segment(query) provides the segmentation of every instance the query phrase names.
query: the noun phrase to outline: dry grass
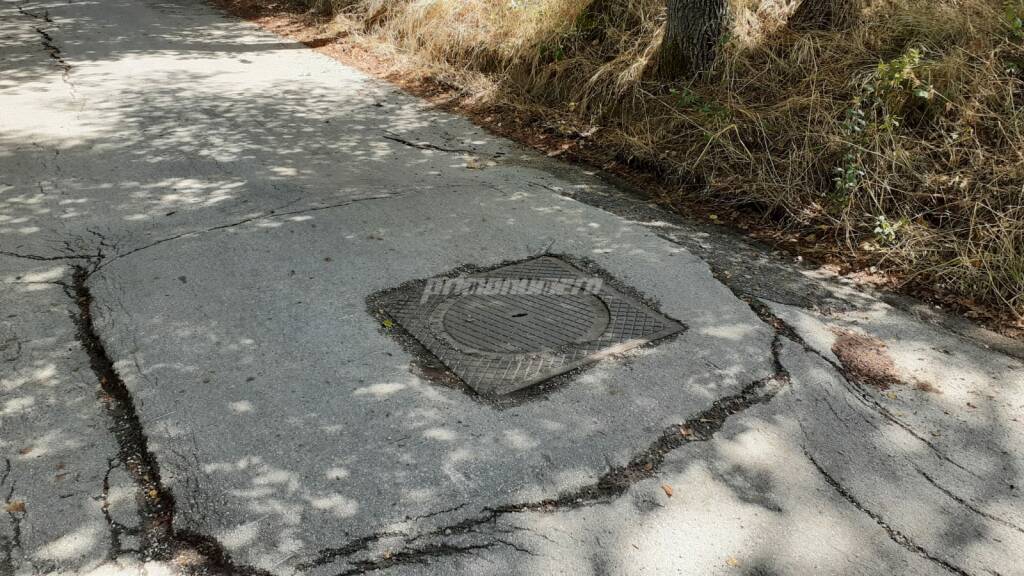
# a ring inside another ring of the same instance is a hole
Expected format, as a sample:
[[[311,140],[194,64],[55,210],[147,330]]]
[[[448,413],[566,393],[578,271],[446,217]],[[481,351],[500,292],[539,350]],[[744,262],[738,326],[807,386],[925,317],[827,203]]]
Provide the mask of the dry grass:
[[[567,131],[586,132],[601,128],[592,138],[621,158],[709,199],[762,215],[769,221],[917,284],[957,295],[965,306],[995,308],[1024,319],[1024,31],[1019,24],[1024,7],[990,0],[873,0],[866,5],[858,24],[844,31],[794,32],[785,23],[795,6],[794,0],[732,0],[733,28],[713,74],[699,82],[658,83],[644,73],[660,41],[665,0],[333,0],[313,0],[316,9],[334,13],[334,26],[391,48],[440,80],[490,100],[525,108]]]

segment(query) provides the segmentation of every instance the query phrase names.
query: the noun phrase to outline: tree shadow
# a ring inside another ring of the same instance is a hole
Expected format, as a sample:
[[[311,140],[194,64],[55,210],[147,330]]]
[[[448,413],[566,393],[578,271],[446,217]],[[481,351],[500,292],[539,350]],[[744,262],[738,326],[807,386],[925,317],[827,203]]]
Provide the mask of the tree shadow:
[[[419,551],[444,543],[461,570],[500,573],[547,572],[576,565],[583,574],[728,566],[729,557],[748,573],[844,572],[853,558],[875,571],[934,570],[935,563],[893,537],[893,530],[949,563],[970,572],[1011,559],[1020,536],[1017,519],[1006,517],[1020,483],[1010,409],[991,405],[967,421],[948,421],[953,393],[917,396],[897,407],[881,394],[844,382],[824,360],[791,346],[783,364],[794,375],[790,390],[759,410],[737,415],[715,440],[681,447],[619,498],[491,515],[496,508],[538,503],[591,485],[718,400],[777,372],[771,344],[776,332],[739,297],[772,297],[809,309],[830,297],[814,282],[747,247],[702,261],[700,244],[725,242],[685,222],[671,221],[578,171],[567,171],[328,60],[229,20],[196,2],[49,3],[52,37],[71,69],[66,76],[40,46],[35,19],[6,9],[0,23],[19,44],[4,64],[0,100],[25,114],[4,117],[0,144],[0,250],[27,258],[70,258],[95,267],[91,280],[98,330],[131,392],[165,483],[177,498],[177,528],[213,536],[239,561],[269,570],[343,571],[346,565],[395,557],[412,566]],[[671,342],[601,364],[544,397],[501,411],[411,373],[409,355],[364,308],[367,294],[470,264],[486,266],[551,249],[593,259],[691,329]],[[948,360],[929,358],[958,375],[985,375],[976,388],[1019,377],[1019,367],[1001,368],[982,350]],[[895,334],[909,357],[930,338]],[[872,299],[847,292],[832,300],[862,307]],[[928,437],[935,424],[957,431],[939,440]],[[467,557],[446,536],[469,539]],[[495,541],[493,529],[527,527]]]

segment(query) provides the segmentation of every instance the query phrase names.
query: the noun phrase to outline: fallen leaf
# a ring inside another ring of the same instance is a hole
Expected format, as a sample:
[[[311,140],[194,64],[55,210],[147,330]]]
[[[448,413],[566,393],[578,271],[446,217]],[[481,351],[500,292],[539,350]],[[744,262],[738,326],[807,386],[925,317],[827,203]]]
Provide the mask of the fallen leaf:
[[[668,497],[672,497],[673,495],[673,488],[669,485],[664,483],[661,487],[662,489]]]
[[[680,434],[685,437],[690,437],[693,435],[693,431],[690,427],[686,426],[681,426],[680,429]]]
[[[393,321],[389,319],[385,319],[382,323],[382,324],[386,329],[390,329],[394,326],[394,322]]]
[[[26,510],[25,502],[20,500],[13,500],[15,501],[10,501],[5,504],[4,510],[9,513],[24,513]]]
[[[741,564],[740,563],[737,559],[733,557],[730,557],[726,559],[726,564],[731,567],[737,567]]]
[[[182,567],[191,566],[198,566],[202,564],[205,558],[195,550],[182,550],[176,554],[172,561],[174,565]]]
[[[148,495],[150,499],[157,499],[158,495],[159,495],[158,491],[155,489],[151,489],[148,491]]]
[[[573,144],[571,142],[567,142],[562,144],[556,149],[548,152],[547,155],[549,157],[555,157],[560,155],[570,149]]]

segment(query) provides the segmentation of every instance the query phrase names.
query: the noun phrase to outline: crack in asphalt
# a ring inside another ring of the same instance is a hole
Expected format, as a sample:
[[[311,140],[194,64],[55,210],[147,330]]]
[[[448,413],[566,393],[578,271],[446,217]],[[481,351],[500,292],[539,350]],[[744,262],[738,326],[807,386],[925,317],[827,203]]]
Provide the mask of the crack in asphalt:
[[[929,448],[939,460],[946,462],[976,477],[979,476],[943,453],[940,449],[897,418],[886,408],[882,406],[858,383],[848,373],[846,367],[833,361],[805,342],[794,329],[785,322],[771,313],[769,308],[763,302],[755,301],[750,305],[759,316],[804,349],[824,361],[835,369],[839,375],[845,389],[869,410],[880,415],[886,420],[906,431]],[[961,569],[936,557],[921,545],[915,543],[906,535],[892,528],[876,513],[866,508],[844,487],[837,482],[810,454],[804,446],[803,452],[828,484],[856,508],[870,517],[883,528],[894,542],[956,574],[968,574]],[[1020,527],[1006,520],[984,512],[940,485],[909,458],[904,457],[924,479],[951,499],[980,516],[1004,525],[1019,532],[1024,532]],[[828,403],[829,408],[839,421],[843,421],[833,407]]]
[[[340,546],[322,549],[318,553],[317,557],[310,561],[302,563],[297,566],[297,570],[304,571],[313,568],[329,564],[340,558],[351,556],[360,552],[368,550],[372,545],[381,540],[387,538],[407,536],[405,533],[389,531],[390,532],[380,532],[357,538],[349,541]]]
[[[803,453],[830,487],[845,500],[855,508],[869,517],[886,532],[890,540],[907,550],[929,561],[958,576],[972,576],[961,568],[935,556],[922,546],[916,543],[909,537],[887,523],[882,516],[868,508],[863,504],[848,490],[825,470],[805,448]]]
[[[950,490],[940,484],[933,478],[919,467],[915,465],[916,471],[930,484],[949,498],[982,517],[1005,526],[1024,535],[1024,528],[1010,521],[982,510],[970,502],[954,493]]]
[[[172,536],[173,496],[160,485],[158,464],[150,451],[130,391],[115,369],[114,365],[96,331],[92,311],[92,296],[86,283],[91,270],[77,265],[74,269],[72,284],[65,289],[78,307],[78,314],[74,319],[78,329],[77,338],[89,357],[90,366],[100,385],[100,398],[112,421],[110,429],[118,443],[119,449],[118,458],[126,470],[136,483],[139,492],[137,496],[138,510],[142,526],[143,548],[154,557],[163,556],[162,551],[155,550]]]
[[[370,550],[376,543],[389,538],[404,538],[405,547],[381,557],[349,561],[350,567],[338,576],[349,576],[402,565],[429,563],[433,559],[469,554],[502,546],[533,556],[535,552],[480,529],[508,514],[561,511],[608,502],[619,497],[637,482],[656,476],[669,453],[691,443],[711,441],[731,417],[755,405],[767,403],[789,382],[790,376],[778,357],[785,338],[816,354],[838,370],[850,391],[869,407],[928,446],[938,457],[975,476],[901,421],[848,378],[846,370],[807,345],[788,324],[769,313],[764,305],[716,275],[717,280],[750,305],[756,314],[776,331],[770,346],[776,373],[745,386],[739,393],[717,399],[710,407],[679,425],[668,427],[650,446],[623,466],[609,468],[596,482],[551,499],[484,509],[476,516],[416,535],[400,532],[380,532],[352,540],[339,547],[323,549],[315,560],[299,566],[300,570],[321,566]],[[173,552],[186,548],[203,550],[216,573],[259,573],[255,569],[233,565],[220,544],[210,537],[174,529],[175,500],[171,490],[163,485],[157,460],[150,449],[130,391],[117,372],[92,321],[92,295],[86,282],[92,273],[114,261],[170,241],[235,227],[256,221],[343,207],[359,202],[395,198],[402,194],[384,194],[287,212],[280,208],[225,224],[163,238],[107,259],[102,247],[114,248],[100,236],[100,247],[95,255],[46,256],[0,251],[2,255],[38,261],[89,261],[91,266],[73,264],[73,282],[61,284],[78,306],[77,324],[79,341],[90,357],[90,365],[100,385],[102,401],[112,421],[111,431],[120,445],[117,457],[109,460],[102,487],[102,510],[111,532],[111,558],[124,552],[121,536],[138,534],[142,538],[141,553],[153,558],[168,558]],[[964,570],[936,557],[865,507],[804,449],[804,453],[832,489],[885,530],[892,541],[955,574],[968,575]],[[129,528],[112,519],[109,509],[110,474],[122,465],[135,482],[140,528]],[[14,572],[12,551],[20,549],[22,514],[8,513],[15,528],[13,540],[1,542],[0,575]],[[51,59],[60,64],[67,84],[72,68],[50,34],[42,27],[34,27]],[[1022,532],[1020,527],[982,511],[944,488],[918,467],[918,472],[937,489],[979,515]],[[473,150],[445,147],[407,140],[387,131],[384,138],[412,148],[452,153],[477,154]],[[416,541],[477,533],[487,541],[460,545],[440,541],[411,547]],[[462,510],[466,503],[406,519],[422,520]],[[16,6],[26,16],[52,23],[47,10],[41,16]],[[11,461],[5,458],[0,487],[11,474]],[[659,234],[664,239],[683,246],[671,236]],[[13,482],[5,502],[10,503],[14,490]],[[505,533],[528,529],[511,527]]]
[[[72,67],[66,60],[60,47],[56,45],[53,38],[45,28],[38,26],[34,26],[33,29],[41,38],[41,43],[48,56],[58,64],[62,70],[62,80],[69,85],[73,92],[74,87],[69,78]],[[24,8],[24,4],[20,4],[15,7],[23,15],[52,25],[54,21],[45,7],[42,15],[30,11]]]
[[[857,382],[849,373],[845,366],[839,365],[806,343],[798,333],[779,318],[775,317],[764,303],[771,301],[755,291],[750,291],[737,287],[734,278],[712,260],[701,255],[701,250],[695,250],[694,243],[679,238],[656,226],[644,225],[651,233],[664,240],[683,247],[706,263],[714,278],[727,288],[738,298],[746,302],[761,319],[801,346],[808,352],[814,354],[832,366],[842,377],[843,384],[852,395],[868,409],[880,415],[883,419],[900,428],[922,443],[939,459],[978,479],[983,477],[949,456],[931,441],[904,422],[874,398],[870,391]],[[528,182],[528,184],[538,186],[561,196],[565,196],[622,217],[627,217],[620,208],[606,205],[606,201],[578,194],[570,194],[540,183]],[[664,214],[657,208],[652,208],[638,198],[627,199],[631,209],[656,210],[659,217],[666,217],[669,222],[675,221],[681,217],[671,214]],[[627,189],[632,188],[627,182]],[[614,178],[617,182],[622,179]]]
[[[434,559],[470,553],[480,550],[490,549],[500,544],[518,548],[502,539],[489,542],[459,546],[441,543],[413,549],[403,550],[375,560],[363,560],[352,562],[352,568],[341,572],[336,576],[355,576],[400,565],[417,564],[427,564]]]
[[[62,51],[54,42],[53,38],[47,31],[37,26],[33,28],[40,36],[42,45],[49,55],[61,68],[64,81],[68,83],[69,75],[73,67],[67,62],[63,56]]]
[[[482,528],[508,514],[528,512],[554,512],[608,502],[624,494],[635,483],[656,475],[667,454],[689,443],[712,440],[728,418],[752,406],[770,401],[791,378],[778,356],[785,338],[824,359],[838,371],[854,396],[921,440],[944,460],[963,468],[890,414],[845,377],[845,370],[806,344],[788,324],[772,314],[765,303],[733,288],[728,281],[718,280],[751,307],[752,311],[776,333],[770,348],[776,373],[747,385],[740,393],[715,400],[711,407],[678,426],[670,427],[644,451],[622,466],[610,469],[592,484],[551,499],[484,509],[479,515],[420,534],[382,532],[361,537],[339,546],[320,550],[316,558],[297,567],[303,571],[368,552],[376,543],[388,538],[404,538],[404,543],[394,552],[386,552],[382,557],[347,560],[349,567],[337,576],[347,576],[405,564],[422,564],[436,558],[467,554],[501,545],[529,555],[533,552]],[[73,283],[64,287],[79,306],[79,338],[90,357],[90,362],[105,395],[105,403],[114,423],[112,429],[121,447],[118,459],[138,485],[137,508],[141,519],[142,554],[161,560],[184,548],[203,551],[214,573],[260,573],[253,568],[234,565],[215,539],[186,531],[176,531],[173,526],[174,500],[170,490],[161,485],[157,461],[149,449],[129,391],[116,372],[92,324],[91,295],[86,283],[90,275],[108,262],[101,247],[114,248],[95,232],[103,241],[95,256],[37,257],[49,260],[90,259],[92,266],[75,265]],[[825,479],[845,499],[880,525],[894,542],[958,575],[967,572],[938,558],[867,509],[825,471],[805,449],[805,453]],[[112,258],[120,258],[176,238],[235,227],[257,220],[335,208],[362,201],[393,198],[395,193],[356,199],[330,205],[290,211],[273,210],[263,214],[158,241]],[[109,473],[116,466],[112,464],[104,481],[104,514],[112,530],[112,555],[122,554],[121,536],[129,531],[109,517],[106,500]],[[484,542],[460,545],[444,542],[445,538],[470,534],[484,538]],[[943,493],[983,516],[1006,525],[1007,521],[989,516],[943,489]],[[457,511],[465,504],[410,518],[419,520]],[[416,547],[411,544],[437,537],[439,541]],[[506,534],[521,528],[503,529]]]
[[[107,524],[110,538],[110,547],[107,556],[108,560],[113,560],[128,552],[136,552],[141,554],[141,550],[127,549],[123,547],[122,536],[139,535],[139,529],[126,526],[115,520],[112,516],[109,509],[110,477],[113,471],[123,464],[117,456],[108,459],[108,467],[102,480],[100,500],[101,504],[101,511]]]
[[[186,550],[198,552],[206,559],[207,572],[215,574],[264,574],[256,569],[233,565],[221,546],[212,538],[192,532],[174,529],[175,502],[173,492],[162,484],[158,462],[150,449],[130,391],[116,370],[114,364],[96,330],[92,311],[93,299],[86,281],[99,263],[95,262],[93,267],[74,266],[72,283],[65,287],[66,294],[77,304],[78,314],[72,317],[77,325],[77,339],[89,357],[91,368],[99,383],[100,388],[99,397],[111,419],[110,429],[120,447],[116,459],[136,484],[136,506],[140,521],[139,533],[143,558],[165,561]],[[113,467],[110,463],[104,483],[105,493],[109,488],[109,474]],[[103,514],[107,515],[105,501]]]
[[[429,150],[452,153],[457,153],[473,155],[478,154],[475,150],[456,148],[450,148],[427,143],[416,142],[406,139],[391,131],[385,131],[383,138],[406,146],[421,150]]]
[[[848,377],[845,367],[836,367],[834,363],[829,362],[837,369],[842,376],[841,380],[846,388],[865,406],[877,413],[887,421],[899,427],[923,444],[939,459],[978,479],[984,479],[981,475],[965,466],[944,453],[939,447],[916,431],[908,424],[902,421],[887,408],[879,403],[869,392]],[[815,351],[811,350],[826,360],[829,361]]]
[[[528,504],[499,508],[500,512],[540,511],[545,512],[576,508],[609,501],[625,493],[633,484],[656,475],[666,456],[671,452],[689,443],[710,441],[719,432],[730,417],[756,405],[768,402],[789,382],[790,376],[785,370],[749,384],[739,393],[718,399],[707,409],[681,424],[670,427],[644,451],[631,459],[628,464],[610,469],[592,484],[555,498]],[[777,353],[782,341],[777,338],[773,345],[773,352]]]
[[[55,256],[46,256],[31,254],[13,252],[4,250],[0,250],[0,255],[36,261],[54,261],[77,260],[88,260],[93,259],[97,256],[93,255],[73,254]]]
[[[949,456],[930,440],[919,433],[911,426],[901,420],[887,408],[874,398],[870,391],[851,376],[845,366],[836,363],[808,345],[804,344],[804,349],[814,354],[833,367],[841,376],[844,387],[864,406],[892,424],[902,429],[924,445],[940,460],[945,462],[978,479],[982,479],[982,476]]]
[[[868,388],[858,382],[844,365],[835,362],[805,342],[803,338],[785,322],[774,316],[763,302],[755,302],[750,304],[761,317],[770,316],[772,325],[778,330],[782,330],[785,335],[803,348],[807,352],[813,354],[828,364],[841,376],[840,380],[849,393],[869,410],[877,414],[890,423],[897,426],[925,445],[939,460],[946,462],[972,476],[981,479],[980,475],[947,455],[937,446],[900,419],[887,408],[879,403],[873,396]],[[828,407],[835,413],[834,408]]]
[[[833,361],[805,342],[794,329],[781,319],[771,313],[769,307],[759,300],[749,302],[752,309],[765,321],[772,325],[779,334],[783,334],[808,352],[824,361],[836,370],[845,389],[870,411],[878,414],[885,420],[901,428],[928,447],[939,460],[949,463],[975,477],[980,477],[942,452],[939,448],[916,432],[907,424],[901,421],[886,408],[878,403],[863,386],[850,376],[846,367]],[[908,550],[934,563],[955,574],[969,576],[965,570],[935,556],[924,547],[912,541],[910,537],[894,529],[876,513],[863,505],[816,461],[804,446],[803,452],[827,483],[831,487],[853,506],[868,516],[884,529],[891,540]],[[915,463],[904,457],[923,478],[948,497],[976,514],[1023,533],[1020,527],[1006,520],[984,512],[937,483]],[[829,408],[838,420],[842,420],[829,403]]]
[[[340,202],[288,211],[284,211],[283,209],[296,203],[298,199],[289,202],[278,208],[259,214],[244,218],[228,223],[182,233],[163,238],[132,249],[104,261],[97,266],[97,270],[113,262],[165,243],[184,238],[195,237],[212,232],[233,228],[256,221],[298,215],[339,208],[362,202],[398,198],[404,195],[399,193],[387,193],[350,199]]]
[[[510,506],[509,510],[496,508],[483,510],[481,515],[464,519],[454,524],[437,528],[428,532],[413,535],[406,532],[396,531],[379,532],[356,538],[338,547],[322,549],[313,560],[297,565],[297,570],[302,571],[324,566],[343,558],[349,558],[357,554],[367,552],[378,542],[391,538],[405,538],[397,555],[411,552],[402,563],[410,563],[420,556],[432,556],[432,551],[439,544],[431,544],[420,547],[410,547],[409,544],[434,537],[443,537],[459,536],[477,532],[477,528],[495,522],[501,515],[525,510],[513,510]],[[388,557],[375,560],[348,561],[352,566],[375,566],[367,569],[376,569],[382,567],[379,563],[384,562],[389,566],[395,563],[388,559],[397,553],[387,552]],[[536,555],[531,551],[499,538],[491,538],[491,542],[503,544],[518,551],[532,555]],[[415,517],[413,519],[426,518],[458,510],[466,506],[461,505]],[[507,534],[522,530],[530,530],[514,527],[501,532]],[[444,555],[448,556],[458,553],[451,546]],[[479,532],[479,535],[486,538],[494,534]]]
[[[14,491],[17,483],[13,481],[4,501],[11,528],[11,537],[0,537],[0,551],[2,555],[0,559],[0,576],[14,575],[18,567],[15,562],[15,551],[23,551],[21,540],[22,536],[21,523],[27,512],[23,509],[20,513],[12,509]],[[5,458],[5,472],[2,480],[6,481],[11,471],[11,461]]]
[[[669,453],[687,444],[712,440],[730,417],[756,405],[768,402],[789,382],[790,376],[778,358],[784,336],[777,334],[771,346],[776,373],[747,385],[739,393],[718,399],[708,408],[681,424],[668,427],[647,449],[635,456],[624,466],[612,467],[593,483],[550,499],[483,509],[479,515],[417,535],[394,531],[377,533],[355,539],[338,547],[323,549],[314,560],[299,566],[301,571],[321,566],[368,551],[372,545],[383,539],[391,537],[406,537],[405,544],[435,537],[442,538],[477,533],[486,539],[489,534],[477,530],[488,524],[494,524],[503,515],[528,512],[557,512],[609,502],[625,493],[631,486],[644,479],[655,476]],[[418,562],[422,559],[438,555],[437,544],[433,547],[405,548],[382,559],[350,561],[352,568],[337,575],[345,576],[404,563]],[[531,553],[504,540],[492,538],[490,542],[475,546],[471,550],[492,547],[496,544],[504,544],[522,552]],[[440,546],[441,555],[448,556],[460,553],[466,548]],[[424,515],[428,517],[456,510],[460,507]]]
[[[451,507],[444,509],[412,517],[406,517],[407,520],[421,520],[445,514],[457,511],[465,507],[467,504],[463,503],[456,506]]]
[[[776,333],[770,345],[775,373],[745,386],[739,393],[716,400],[710,407],[684,423],[667,428],[657,440],[623,466],[610,468],[593,483],[550,499],[483,509],[478,515],[422,533],[381,532],[357,538],[340,546],[320,550],[316,558],[297,567],[302,571],[347,559],[349,567],[338,576],[345,576],[407,564],[423,564],[434,558],[468,554],[502,545],[527,555],[535,552],[498,536],[527,528],[496,526],[498,519],[509,514],[532,512],[554,512],[610,502],[641,480],[656,476],[667,454],[687,444],[712,440],[731,416],[771,400],[791,379],[778,354],[786,338],[831,364],[841,375],[846,386],[861,402],[929,447],[940,458],[976,476],[902,422],[847,377],[846,370],[808,345],[791,326],[772,314],[764,301],[739,289],[705,259],[713,275]],[[174,496],[161,482],[157,460],[150,450],[130,393],[116,371],[92,323],[92,296],[86,283],[90,275],[110,262],[176,239],[232,228],[256,221],[343,207],[359,202],[396,198],[402,194],[379,194],[321,206],[285,211],[296,200],[270,211],[222,224],[161,239],[108,258],[103,248],[117,249],[96,231],[88,231],[101,240],[96,255],[75,254],[48,256],[0,251],[4,255],[40,261],[88,260],[92,265],[73,264],[73,283],[62,285],[78,306],[79,338],[101,387],[103,402],[113,422],[111,429],[121,447],[117,458],[111,460],[103,482],[102,509],[111,531],[111,557],[124,553],[121,535],[138,534],[142,540],[142,555],[161,560],[185,548],[203,551],[214,573],[260,573],[253,568],[234,565],[214,538],[173,528]],[[137,508],[142,523],[140,528],[128,528],[112,519],[108,509],[109,477],[113,469],[123,465],[137,486]],[[833,490],[883,528],[894,542],[956,574],[968,573],[939,558],[887,524],[878,514],[866,508],[804,449],[804,453]],[[388,538],[405,539],[397,551],[373,558],[350,559],[357,554],[368,553],[374,545]],[[980,510],[940,486],[919,468],[923,477],[949,497],[978,514],[1022,532],[1020,527]],[[443,540],[449,537],[470,535],[484,538],[483,542],[458,545]],[[406,519],[421,520],[458,511],[467,505],[460,505]],[[418,148],[454,152],[472,152],[413,143],[393,136],[388,138]],[[20,524],[14,545],[4,542],[5,561],[10,564],[12,551],[20,546]],[[3,480],[10,474],[10,463],[7,459]],[[670,236],[658,234],[666,240],[683,245]],[[440,540],[422,545],[412,545],[433,538]],[[496,525],[489,531],[481,530],[489,524]]]
[[[322,549],[316,559],[299,566],[300,571],[321,566],[368,551],[372,545],[385,538],[406,536],[405,545],[432,537],[447,537],[471,533],[488,524],[495,524],[499,518],[507,514],[530,512],[556,512],[608,502],[620,496],[639,481],[655,476],[668,453],[690,443],[710,441],[730,417],[756,405],[769,402],[791,379],[790,373],[781,362],[780,353],[785,338],[803,347],[809,348],[792,327],[773,314],[765,304],[751,296],[740,292],[716,275],[714,266],[708,262],[712,275],[750,307],[758,318],[772,329],[775,335],[770,345],[774,374],[748,384],[739,393],[717,399],[710,407],[681,424],[670,427],[644,451],[634,457],[624,466],[612,467],[593,483],[550,499],[484,509],[476,516],[417,535],[391,531],[360,537],[338,547]],[[402,563],[418,562],[433,555],[430,548],[408,548],[382,559],[349,561],[352,567],[336,576],[347,576]],[[462,548],[444,548],[444,556],[461,553]],[[472,550],[492,547],[499,540],[493,540],[485,545],[479,545]],[[440,515],[446,511],[439,511],[424,516]]]
[[[77,339],[89,357],[90,366],[99,383],[99,396],[112,422],[110,428],[120,448],[116,459],[109,461],[102,485],[102,512],[111,533],[111,549],[107,556],[113,558],[129,550],[123,548],[121,541],[123,535],[138,535],[141,540],[139,553],[145,558],[165,560],[186,549],[199,552],[206,560],[206,572],[216,574],[266,574],[252,567],[235,565],[219,543],[209,536],[174,528],[175,503],[173,493],[161,483],[158,461],[151,451],[130,392],[115,368],[95,328],[92,312],[93,299],[87,283],[90,276],[109,263],[159,244],[180,238],[231,228],[264,219],[309,213],[347,206],[360,202],[396,198],[402,195],[390,193],[350,199],[326,205],[287,211],[281,211],[299,200],[294,200],[274,210],[228,223],[169,237],[109,258],[103,248],[116,251],[116,246],[95,230],[87,230],[100,241],[95,254],[71,254],[49,256],[0,250],[1,255],[37,261],[65,261],[86,260],[86,264],[71,264],[72,282],[55,281],[46,283],[60,285],[79,310],[72,318],[77,327]],[[141,527],[129,528],[115,521],[109,514],[109,477],[112,470],[123,465],[137,487],[136,505]],[[20,516],[8,511],[14,525],[15,539],[4,539],[0,544],[0,576],[14,573],[13,552],[21,548]],[[6,458],[1,485],[11,474],[11,461]]]
[[[40,38],[40,42],[44,50],[52,61],[57,64],[61,71],[61,80],[67,87],[72,102],[79,102],[78,90],[71,74],[73,69],[72,64],[66,59],[63,51],[50,33],[50,29],[61,29],[49,15],[49,10],[45,8],[42,16],[26,10],[21,4],[17,6],[20,13],[26,16],[45,22],[47,26],[33,26],[34,30]],[[42,186],[39,182],[40,192],[42,192]]]
[[[16,9],[23,15],[27,16],[34,19],[42,20],[48,23],[52,23],[53,21],[49,14],[48,9],[44,8],[44,11],[42,15],[40,15],[25,9],[24,5],[28,3],[24,3],[16,5]]]

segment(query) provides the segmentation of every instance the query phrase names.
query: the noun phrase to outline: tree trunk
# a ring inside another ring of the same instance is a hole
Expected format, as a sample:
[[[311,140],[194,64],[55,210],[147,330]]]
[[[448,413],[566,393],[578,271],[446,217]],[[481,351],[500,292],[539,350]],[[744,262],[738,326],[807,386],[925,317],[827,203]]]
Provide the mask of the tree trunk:
[[[847,28],[855,22],[862,4],[862,0],[803,0],[789,20],[789,26],[794,29],[815,30],[830,30]]]
[[[727,11],[726,0],[667,0],[667,21],[662,42],[657,58],[656,74],[663,79],[688,78],[709,70],[714,62],[720,40],[726,23]]]

